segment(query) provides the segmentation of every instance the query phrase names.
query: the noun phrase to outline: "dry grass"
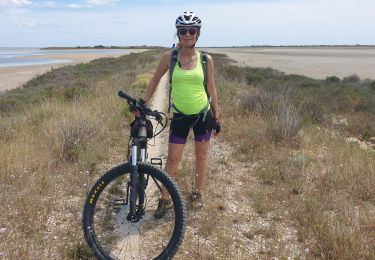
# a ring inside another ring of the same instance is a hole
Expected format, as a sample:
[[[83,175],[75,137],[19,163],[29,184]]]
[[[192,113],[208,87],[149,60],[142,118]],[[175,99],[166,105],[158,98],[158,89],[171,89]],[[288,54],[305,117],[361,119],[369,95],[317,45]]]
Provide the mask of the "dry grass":
[[[366,133],[370,136],[374,125],[370,118],[373,105],[368,105],[364,111],[350,112],[344,106],[357,106],[356,102],[362,99],[356,90],[352,92],[351,87],[356,88],[355,85],[346,85],[332,97],[331,105],[322,104],[319,96],[321,83],[296,77],[293,81],[289,81],[294,76],[283,76],[268,70],[260,71],[256,69],[249,75],[249,69],[236,69],[231,66],[229,72],[236,76],[237,81],[228,81],[225,74],[228,69],[224,67],[220,74],[218,85],[232,91],[233,95],[223,95],[224,127],[224,138],[233,148],[233,152],[221,159],[227,161],[224,167],[214,173],[214,186],[220,181],[221,171],[225,171],[227,185],[235,189],[222,193],[232,203],[248,203],[247,214],[241,215],[243,209],[234,211],[249,224],[253,223],[249,217],[256,220],[256,224],[244,232],[244,236],[259,245],[246,253],[248,258],[292,257],[303,258],[344,259],[373,259],[375,255],[374,225],[375,201],[375,151],[360,149],[358,145],[345,143],[346,133]],[[326,113],[331,111],[348,115],[350,127],[337,129],[327,128]],[[342,84],[367,84],[354,77],[347,77]],[[222,222],[233,218],[231,214],[224,214]],[[308,86],[316,89],[315,94],[306,95],[309,91]],[[247,164],[247,175],[237,175],[238,171],[242,172]],[[367,100],[374,99],[374,93],[368,92]],[[305,99],[308,103],[299,102],[297,98]],[[234,238],[228,235],[225,239],[232,241]],[[214,193],[209,193],[210,203]],[[260,234],[264,240],[257,240]],[[210,167],[217,169],[214,163]],[[279,82],[272,77],[280,78]],[[301,88],[296,87],[298,81]],[[236,239],[244,238],[238,235]],[[243,84],[246,79],[248,84]],[[328,89],[328,93],[334,90]],[[231,257],[240,256],[235,254]]]
[[[342,80],[330,78],[323,82],[292,75],[288,75],[269,69],[226,67],[224,56],[216,56],[217,84],[222,108],[224,132],[220,138],[212,141],[210,153],[210,170],[204,195],[203,208],[188,205],[188,223],[185,240],[176,259],[285,259],[289,257],[300,259],[375,259],[375,164],[375,153],[344,142],[346,133],[373,134],[374,125],[368,118],[373,98],[372,85],[352,77]],[[81,229],[81,213],[86,192],[100,173],[123,160],[126,146],[128,115],[122,101],[116,95],[118,89],[122,88],[139,97],[157,64],[153,58],[161,52],[155,52],[114,59],[107,59],[78,67],[55,71],[35,79],[27,85],[26,92],[11,92],[7,99],[1,99],[0,142],[0,180],[2,211],[0,218],[1,228],[7,228],[0,236],[0,250],[9,259],[49,258],[56,259],[86,259],[92,257],[84,242]],[[178,181],[186,197],[193,188],[194,163],[191,139],[186,149]],[[326,114],[333,113],[348,115],[349,127],[337,130],[327,127]],[[32,102],[22,103],[28,95],[35,95]]]
[[[57,72],[59,84],[49,90],[48,99],[39,99],[37,103],[33,104],[15,102],[10,104],[17,104],[17,112],[2,112],[0,124],[0,179],[2,212],[0,216],[1,228],[7,228],[0,238],[0,251],[9,259],[51,258],[58,259],[86,258],[92,256],[84,242],[81,227],[81,214],[86,192],[104,168],[109,168],[108,164],[118,163],[123,160],[126,148],[127,120],[124,114],[126,104],[116,95],[119,88],[124,89],[136,96],[140,95],[149,74],[144,74],[157,64],[152,64],[154,54],[148,54],[151,59],[144,58],[144,65],[130,73],[126,70],[129,66],[124,66],[122,71],[116,70],[113,74],[96,75],[94,80],[89,76],[74,83],[69,75],[66,83],[61,75],[67,75],[73,71],[69,66],[65,71],[62,69]],[[57,77],[52,72],[37,80],[40,84],[53,84],[53,78]],[[105,62],[117,64],[120,68],[124,58],[120,58]],[[83,65],[78,65],[78,72],[86,70]],[[6,97],[2,96],[3,104],[9,104]],[[90,64],[87,68],[95,72],[94,66]],[[84,82],[86,87],[82,90],[79,82]],[[30,89],[39,87],[32,85],[36,82],[28,84]],[[39,91],[35,89],[33,95],[39,95]],[[8,100],[13,100],[14,96],[10,95]],[[107,69],[100,67],[102,71]],[[104,64],[99,62],[98,66]]]
[[[375,210],[375,192],[373,188],[375,184],[375,153],[371,151],[365,151],[356,146],[347,144],[341,137],[328,132],[313,130],[315,131],[306,133],[304,140],[306,152],[311,161],[305,170],[305,177],[303,189],[295,200],[292,213],[300,225],[301,229],[301,234],[312,235],[316,238],[314,252],[325,258],[347,258],[356,259],[365,258],[370,259],[375,257],[375,246],[374,242],[375,232],[374,228],[375,224],[374,214]]]
[[[320,105],[319,96],[307,96],[306,103],[294,100],[298,95],[284,84],[281,88],[273,89],[273,77],[282,77],[281,73],[257,70],[255,76],[246,75],[247,71],[232,67],[222,69],[220,64],[217,80],[219,94],[222,107],[224,133],[220,139],[212,142],[210,153],[210,170],[205,191],[203,208],[188,207],[189,222],[184,243],[176,258],[185,260],[187,256],[194,259],[286,259],[372,259],[375,255],[374,213],[375,208],[374,197],[375,177],[374,172],[375,152],[360,149],[357,145],[345,143],[345,134],[352,129],[360,129],[360,125],[370,117],[368,112],[350,114],[351,129],[345,128],[336,129],[328,128],[326,111],[346,106],[335,99],[331,108]],[[194,163],[192,140],[190,138],[179,175],[179,183],[186,196],[193,188]],[[320,83],[296,77],[296,81],[303,85],[317,87]],[[265,85],[259,86],[265,75],[270,78]],[[374,123],[368,122],[369,132]],[[359,81],[344,80],[351,83]]]
[[[1,154],[2,160],[1,165],[2,203],[4,211],[1,217],[1,222],[8,229],[4,235],[8,235],[6,240],[2,240],[1,247],[10,258],[26,258],[31,255],[36,254],[41,257],[52,256],[58,257],[59,251],[72,250],[72,241],[76,242],[82,239],[78,228],[80,224],[80,212],[83,200],[85,185],[92,182],[92,174],[97,168],[101,160],[108,157],[107,151],[102,147],[108,147],[111,141],[103,134],[109,130],[87,106],[83,109],[74,108],[60,104],[49,103],[30,110],[22,119],[22,124],[18,123],[15,130],[16,134],[7,142],[2,144]],[[39,124],[32,123],[35,116],[39,117]]]

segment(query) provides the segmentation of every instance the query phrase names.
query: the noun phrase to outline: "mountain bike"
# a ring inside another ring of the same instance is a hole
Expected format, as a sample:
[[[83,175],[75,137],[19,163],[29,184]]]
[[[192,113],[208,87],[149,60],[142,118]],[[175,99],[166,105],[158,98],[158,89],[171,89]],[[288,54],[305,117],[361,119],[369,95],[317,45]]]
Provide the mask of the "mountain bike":
[[[168,118],[165,114],[148,108],[142,100],[137,100],[120,90],[118,95],[127,100],[131,111],[136,116],[131,125],[129,144],[129,149],[127,157],[128,162],[113,168],[100,177],[92,187],[87,196],[83,211],[83,230],[86,241],[96,257],[100,259],[171,259],[175,254],[183,239],[186,219],[186,211],[184,199],[177,185],[165,172],[161,170],[162,162],[161,158],[151,158],[150,163],[146,162],[148,156],[147,151],[148,141],[154,138],[164,130],[167,124]],[[156,209],[164,185],[172,200],[167,215],[160,219],[156,219],[153,214]],[[154,130],[150,119],[156,120],[162,127],[158,133],[154,134]]]

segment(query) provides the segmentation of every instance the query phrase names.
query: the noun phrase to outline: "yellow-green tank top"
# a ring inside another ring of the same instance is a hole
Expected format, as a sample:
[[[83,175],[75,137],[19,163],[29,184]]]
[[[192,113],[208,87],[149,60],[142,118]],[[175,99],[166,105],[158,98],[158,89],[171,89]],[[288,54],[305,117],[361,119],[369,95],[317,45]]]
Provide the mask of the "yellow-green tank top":
[[[176,63],[172,76],[172,92],[171,92],[173,104],[178,110],[184,114],[189,115],[196,114],[202,111],[206,106],[208,102],[207,94],[206,94],[203,82],[204,80],[204,74],[201,62],[201,56],[199,52],[196,53],[197,57],[196,68],[189,70],[185,70],[181,68]],[[174,108],[174,112],[178,112]]]

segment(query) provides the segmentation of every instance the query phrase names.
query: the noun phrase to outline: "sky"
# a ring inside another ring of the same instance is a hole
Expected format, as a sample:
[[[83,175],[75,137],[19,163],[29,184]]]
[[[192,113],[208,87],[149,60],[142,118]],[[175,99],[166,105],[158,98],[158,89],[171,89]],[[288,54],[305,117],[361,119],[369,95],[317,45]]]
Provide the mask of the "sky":
[[[357,44],[368,45],[375,45],[375,0],[235,0],[231,1],[217,0],[191,0],[187,1],[175,0],[78,0],[56,1],[34,0],[0,0],[0,47],[92,46],[96,45],[117,46],[145,45],[154,46],[170,46],[177,41],[174,24],[176,17],[184,11],[195,11],[202,21],[202,30],[197,46],[208,47],[266,45],[351,45]]]

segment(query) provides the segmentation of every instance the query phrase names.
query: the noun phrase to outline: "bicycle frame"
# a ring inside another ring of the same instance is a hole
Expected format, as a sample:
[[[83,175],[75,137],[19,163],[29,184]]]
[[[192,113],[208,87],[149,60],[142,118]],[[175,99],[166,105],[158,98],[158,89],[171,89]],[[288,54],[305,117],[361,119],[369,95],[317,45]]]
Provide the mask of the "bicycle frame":
[[[119,91],[118,95],[123,98],[127,99],[132,112],[135,112],[135,121],[139,127],[135,137],[131,134],[130,157],[128,158],[130,167],[130,182],[128,182],[127,193],[125,204],[129,206],[129,213],[126,218],[128,221],[137,222],[144,215],[145,197],[144,193],[148,180],[145,180],[143,173],[138,172],[138,168],[137,163],[141,162],[145,163],[147,158],[147,115],[155,116],[158,121],[162,119],[158,111],[152,111],[141,102],[136,100],[122,91]],[[151,164],[161,165],[161,158],[151,158]],[[153,162],[153,160],[157,160],[158,162]],[[164,127],[158,134],[166,127]],[[137,203],[137,198],[138,200],[138,206]],[[156,133],[153,137],[157,135]]]
[[[112,168],[99,178],[88,193],[84,207],[82,221],[85,239],[98,259],[124,259],[127,255],[137,258],[151,257],[157,259],[169,259],[174,256],[182,242],[186,223],[186,208],[181,192],[172,179],[162,170],[162,158],[148,158],[148,141],[161,133],[167,125],[168,117],[164,113],[149,109],[143,100],[137,100],[123,92],[119,91],[119,96],[127,100],[130,107],[130,111],[134,113],[136,117],[130,128],[130,137],[128,145],[127,162]],[[166,187],[171,197],[171,218],[167,220],[167,225],[156,225],[158,220],[153,212],[162,194],[162,187]],[[156,120],[155,134],[151,120]],[[152,231],[148,228],[150,224],[155,225]],[[162,129],[156,132],[160,123]]]

